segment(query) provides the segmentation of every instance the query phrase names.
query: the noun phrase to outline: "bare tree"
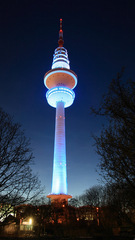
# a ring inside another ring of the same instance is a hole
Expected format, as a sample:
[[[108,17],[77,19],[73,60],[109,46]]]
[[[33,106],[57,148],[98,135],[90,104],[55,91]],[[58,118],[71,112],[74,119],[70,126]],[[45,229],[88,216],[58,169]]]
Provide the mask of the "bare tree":
[[[17,123],[14,123],[12,118],[0,108],[0,202],[3,207],[3,211],[1,207],[0,219],[6,216],[10,211],[10,207],[13,206],[18,205],[22,203],[30,201],[34,196],[40,194],[40,183],[36,175],[32,173],[31,165],[33,160],[33,156],[32,152],[30,148],[30,143],[28,139],[24,136],[24,132],[21,130],[21,126]],[[5,209],[5,203],[7,207]]]
[[[113,182],[128,187],[135,197],[135,82],[130,80],[124,83],[121,79],[123,73],[118,73],[117,79],[113,79],[110,85],[109,90],[107,94],[103,96],[103,100],[98,110],[93,110],[94,113],[99,116],[103,116],[106,120],[108,124],[104,127],[102,129],[100,136],[95,136],[95,143],[97,152],[101,158],[99,165],[100,172],[103,177],[109,182]]]
[[[70,199],[69,203],[67,203],[71,206],[76,207],[80,207],[82,204],[81,198],[77,196],[75,197]]]
[[[104,187],[100,185],[95,185],[97,186],[94,186],[86,190],[85,192],[81,197],[83,204],[84,205],[88,205],[96,207],[100,207],[101,206],[104,199]]]

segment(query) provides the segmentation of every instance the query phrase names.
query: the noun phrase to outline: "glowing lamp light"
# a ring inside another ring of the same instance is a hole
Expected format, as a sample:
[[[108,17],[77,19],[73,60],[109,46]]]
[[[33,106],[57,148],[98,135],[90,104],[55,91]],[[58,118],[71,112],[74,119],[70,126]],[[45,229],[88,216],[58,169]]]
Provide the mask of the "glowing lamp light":
[[[29,221],[29,225],[32,225],[32,218],[30,218]]]

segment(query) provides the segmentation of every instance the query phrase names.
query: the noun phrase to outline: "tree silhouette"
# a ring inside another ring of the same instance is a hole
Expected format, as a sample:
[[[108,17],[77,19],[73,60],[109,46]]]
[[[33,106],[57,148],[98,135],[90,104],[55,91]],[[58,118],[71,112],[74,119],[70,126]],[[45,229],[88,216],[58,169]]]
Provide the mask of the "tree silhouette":
[[[24,132],[21,130],[21,126],[17,123],[14,123],[12,118],[0,108],[0,200],[1,206],[0,219],[8,215],[12,209],[11,206],[19,205],[19,204],[27,202],[40,193],[40,183],[36,175],[33,175],[31,167],[32,159],[33,161],[33,156],[32,152],[30,148],[30,143],[28,139],[24,136]]]
[[[99,166],[101,175],[108,181],[109,181],[128,186],[132,192],[132,194],[135,194],[135,82],[130,80],[129,80],[124,83],[121,80],[123,72],[118,73],[117,79],[113,79],[110,85],[109,90],[107,94],[103,96],[102,102],[98,110],[91,109],[97,115],[104,116],[108,123],[106,127],[103,128],[99,136],[94,137],[95,141],[96,149],[101,158]]]

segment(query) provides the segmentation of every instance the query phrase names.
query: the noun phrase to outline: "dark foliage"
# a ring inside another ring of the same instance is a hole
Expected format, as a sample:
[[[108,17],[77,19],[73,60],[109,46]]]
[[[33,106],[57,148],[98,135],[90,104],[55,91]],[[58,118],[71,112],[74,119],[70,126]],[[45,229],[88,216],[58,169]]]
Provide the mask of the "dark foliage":
[[[113,79],[110,85],[109,90],[107,94],[103,96],[102,102],[98,110],[91,109],[97,115],[104,116],[107,121],[108,121],[108,125],[102,129],[100,136],[95,136],[95,142],[97,153],[101,156],[101,160],[99,166],[101,175],[109,182],[113,182],[124,186],[125,184],[127,190],[129,188],[133,195],[135,196],[135,82],[130,80],[129,79],[126,83],[122,83],[122,73],[117,75],[117,79]]]
[[[25,137],[24,133],[21,129],[21,127],[18,123],[14,123],[12,118],[0,108],[0,196],[1,210],[0,219],[6,216],[14,209],[11,207],[28,201],[38,194],[40,193],[40,183],[37,176],[33,175],[31,167],[32,159],[33,161],[33,156],[32,152],[30,148],[30,144],[29,140]]]

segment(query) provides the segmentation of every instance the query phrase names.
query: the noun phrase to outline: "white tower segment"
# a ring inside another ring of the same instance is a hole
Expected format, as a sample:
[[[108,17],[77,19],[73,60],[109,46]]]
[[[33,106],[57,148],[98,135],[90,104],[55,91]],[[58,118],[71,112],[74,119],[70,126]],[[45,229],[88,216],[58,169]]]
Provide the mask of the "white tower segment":
[[[67,50],[63,47],[58,47],[57,49],[56,47],[53,57],[52,69],[57,68],[65,68],[70,69],[69,63]]]

